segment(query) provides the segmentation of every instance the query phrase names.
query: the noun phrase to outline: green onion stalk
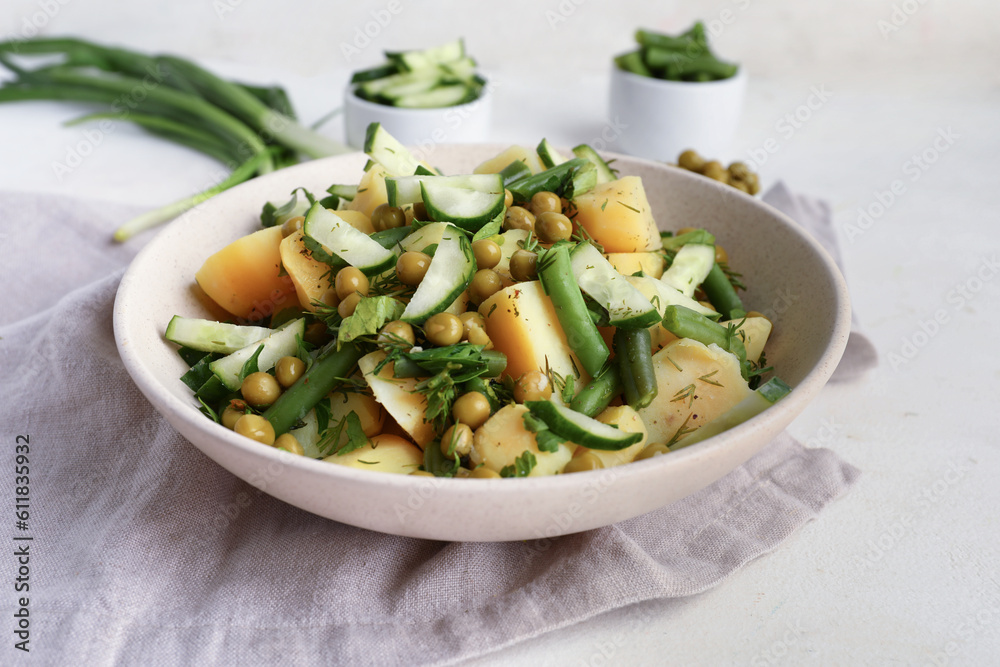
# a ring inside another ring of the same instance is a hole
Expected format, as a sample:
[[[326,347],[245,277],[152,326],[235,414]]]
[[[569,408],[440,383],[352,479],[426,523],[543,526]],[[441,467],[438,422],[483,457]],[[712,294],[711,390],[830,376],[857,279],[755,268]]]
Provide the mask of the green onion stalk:
[[[0,42],[0,62],[17,77],[0,86],[0,103],[27,100],[68,101],[99,105],[105,108],[72,121],[69,125],[101,119],[132,122],[150,133],[198,151],[225,164],[231,174],[210,188],[129,220],[113,234],[115,239],[123,242],[138,233],[169,220],[225,190],[260,175],[298,162],[298,155],[311,159],[349,152],[350,148],[298,123],[284,90],[278,87],[256,87],[225,80],[190,61],[172,56],[150,56],[125,49],[106,47],[79,39],[58,38]],[[61,62],[28,69],[13,61],[12,56],[23,57],[61,55]]]

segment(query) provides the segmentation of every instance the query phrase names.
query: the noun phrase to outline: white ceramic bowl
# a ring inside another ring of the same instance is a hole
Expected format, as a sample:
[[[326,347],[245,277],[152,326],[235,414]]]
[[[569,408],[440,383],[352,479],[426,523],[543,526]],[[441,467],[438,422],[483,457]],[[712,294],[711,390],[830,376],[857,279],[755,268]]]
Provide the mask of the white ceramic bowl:
[[[485,141],[489,138],[492,109],[492,96],[491,87],[487,81],[479,98],[469,103],[448,107],[424,109],[400,108],[374,103],[358,97],[350,85],[345,92],[345,126],[347,143],[354,148],[362,149],[368,124],[379,121],[400,143],[416,148],[414,152],[422,159],[430,157],[437,145],[451,143],[471,143]]]
[[[187,368],[172,345],[161,337],[172,315],[209,316],[193,290],[193,275],[210,254],[259,227],[259,212],[263,201],[282,199],[297,185],[319,192],[332,183],[356,181],[367,158],[362,154],[350,154],[295,166],[252,181],[217,196],[170,224],[140,252],[121,281],[114,312],[115,334],[121,357],[139,389],[171,424],[205,454],[236,475],[291,504],[337,521],[389,533],[440,540],[501,541],[548,537],[600,527],[654,510],[703,488],[740,465],[781,432],[822,388],[842,356],[849,332],[850,310],[845,283],[827,253],[794,223],[770,207],[725,185],[664,165],[618,155],[617,169],[641,177],[658,223],[667,230],[696,224],[713,231],[750,287],[744,302],[774,318],[775,332],[768,346],[768,360],[795,390],[775,406],[734,429],[674,453],[612,469],[543,478],[490,480],[425,478],[359,470],[294,456],[241,437],[206,418],[197,410],[191,392],[179,379]],[[435,163],[450,173],[466,173],[506,145],[441,146]]]
[[[742,65],[736,75],[728,79],[708,82],[683,82],[663,80],[634,74],[612,66],[609,106],[610,122],[621,129],[615,148],[634,156],[663,161],[675,162],[681,151],[690,148],[713,159],[728,154],[731,142],[739,125],[747,76]]]

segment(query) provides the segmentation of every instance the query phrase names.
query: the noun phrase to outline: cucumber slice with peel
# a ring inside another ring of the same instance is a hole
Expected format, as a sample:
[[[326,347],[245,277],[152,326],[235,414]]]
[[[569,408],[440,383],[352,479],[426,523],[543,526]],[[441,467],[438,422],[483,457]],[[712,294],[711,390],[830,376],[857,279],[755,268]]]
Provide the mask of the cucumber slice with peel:
[[[532,414],[543,421],[553,433],[573,443],[592,449],[614,451],[624,449],[642,440],[644,433],[635,433],[622,430],[601,422],[584,414],[556,404],[550,401],[526,401],[524,404]]]
[[[270,329],[263,327],[238,325],[194,318],[187,318],[175,315],[168,324],[164,335],[166,339],[184,347],[206,352],[230,354],[253,343],[263,340],[274,332]]]
[[[597,184],[601,184],[612,181],[617,179],[617,176],[607,163],[592,147],[586,144],[580,144],[572,149],[573,154],[578,158],[586,159],[594,164],[597,169]]]
[[[661,281],[678,290],[686,296],[691,297],[699,285],[704,281],[715,262],[715,246],[689,243],[680,248],[675,256],[672,264],[661,277]]]
[[[434,220],[452,222],[465,230],[476,231],[503,211],[505,194],[502,179],[499,174],[491,175],[476,175],[476,179],[492,181],[491,188],[475,189],[463,187],[455,187],[436,180],[425,179],[420,182],[422,198],[429,216]]]
[[[424,201],[420,183],[427,181],[451,187],[468,189],[490,193],[496,193],[498,186],[502,192],[503,185],[501,176],[499,183],[496,174],[470,174],[468,175],[442,176],[434,175],[416,175],[400,177],[389,177],[385,179],[387,196],[389,205],[401,207]]]
[[[661,319],[661,315],[648,299],[614,268],[611,264],[592,244],[585,242],[578,245],[571,251],[571,267],[580,289],[608,312],[611,325],[620,328],[646,328],[655,324]]]
[[[405,147],[377,122],[373,122],[367,127],[364,145],[364,152],[373,160],[381,165],[391,176],[407,176],[412,175],[416,172],[419,162],[409,150]]]
[[[702,305],[692,297],[686,296],[676,289],[658,279],[648,276],[626,276],[626,280],[641,292],[659,312],[662,317],[668,306],[683,306],[712,319],[718,319],[721,314]]]
[[[421,324],[430,316],[446,310],[469,285],[476,270],[476,263],[470,242],[465,233],[453,225],[449,225],[443,232],[426,273],[400,317],[402,321],[412,324]]]
[[[349,264],[359,269],[367,275],[376,275],[394,266],[397,256],[368,235],[354,227],[334,212],[317,203],[311,207],[305,217],[303,233],[316,241]]]
[[[463,39],[459,38],[441,45],[420,50],[412,50],[400,52],[386,52],[386,57],[406,70],[412,71],[430,67],[439,64],[457,61],[466,57],[466,53]]]
[[[298,348],[298,340],[303,338],[305,333],[305,318],[300,318],[289,323],[282,328],[273,332],[265,339],[255,342],[211,363],[210,369],[226,388],[236,392],[240,387],[240,374],[244,365],[256,352],[258,348],[264,347],[257,359],[258,371],[269,371],[281,357],[296,355]]]
[[[543,164],[547,168],[552,168],[569,160],[556,151],[548,140],[543,138],[536,150]]]

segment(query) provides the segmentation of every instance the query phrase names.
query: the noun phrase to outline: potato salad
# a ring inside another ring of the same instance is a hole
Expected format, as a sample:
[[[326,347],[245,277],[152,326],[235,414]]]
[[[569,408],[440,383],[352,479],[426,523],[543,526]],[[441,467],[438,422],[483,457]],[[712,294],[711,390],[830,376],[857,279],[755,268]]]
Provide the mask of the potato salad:
[[[356,183],[333,184],[322,194],[297,188],[287,201],[262,203],[261,228],[212,254],[193,278],[220,315],[216,320],[175,315],[164,333],[190,367],[182,378],[205,416],[255,442],[333,464],[380,472],[462,478],[509,478],[575,473],[627,464],[688,446],[751,418],[790,392],[765,363],[764,349],[773,325],[766,316],[745,309],[737,291],[744,286],[710,231],[696,226],[668,231],[658,229],[640,177],[618,174],[595,150],[584,144],[562,154],[544,139],[535,149],[515,145],[477,166],[472,174],[444,174],[414,156],[378,124],[370,126],[364,147],[369,160]]]

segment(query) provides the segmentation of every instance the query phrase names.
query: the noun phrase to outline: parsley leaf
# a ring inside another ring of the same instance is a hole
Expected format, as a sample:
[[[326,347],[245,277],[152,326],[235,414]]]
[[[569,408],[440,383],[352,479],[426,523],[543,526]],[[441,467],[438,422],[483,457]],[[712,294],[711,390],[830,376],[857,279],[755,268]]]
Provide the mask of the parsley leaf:
[[[525,450],[522,455],[516,458],[514,464],[506,466],[501,469],[500,475],[505,478],[516,477],[527,477],[536,465],[537,461],[533,453],[529,450]]]
[[[376,296],[372,297],[364,297],[359,301],[353,314],[343,319],[339,328],[338,342],[342,344],[363,336],[376,335],[387,322],[398,319],[402,314],[404,306],[401,302],[391,296]]]

